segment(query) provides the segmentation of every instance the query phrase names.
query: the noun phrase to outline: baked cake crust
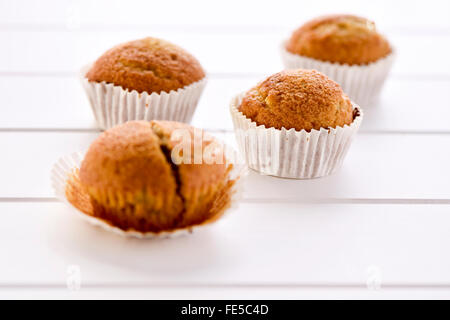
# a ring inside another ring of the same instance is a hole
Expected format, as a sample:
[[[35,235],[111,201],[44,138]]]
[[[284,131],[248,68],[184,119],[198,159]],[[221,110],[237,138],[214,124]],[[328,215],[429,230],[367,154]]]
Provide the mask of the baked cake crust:
[[[135,90],[140,93],[144,92],[151,93],[169,92],[189,85],[200,80],[205,77],[205,72],[196,58],[183,49],[167,41],[155,38],[148,37],[143,39],[133,41],[121,44],[107,51],[97,60],[86,74],[86,78],[90,81],[112,83],[130,91]]]
[[[268,128],[285,129],[305,130],[309,132],[314,129],[343,127],[352,123],[353,119],[353,111],[352,104],[339,85],[321,73],[313,70],[298,69],[279,72],[269,77],[252,89],[244,96],[239,109],[245,116],[260,125],[264,125]]]
[[[351,15],[331,15],[317,18],[305,24],[295,31],[293,33],[286,45],[286,49],[291,53],[323,61],[352,65],[363,65],[371,63],[383,58],[392,52],[389,42],[380,34],[376,30],[375,23],[367,19]]]

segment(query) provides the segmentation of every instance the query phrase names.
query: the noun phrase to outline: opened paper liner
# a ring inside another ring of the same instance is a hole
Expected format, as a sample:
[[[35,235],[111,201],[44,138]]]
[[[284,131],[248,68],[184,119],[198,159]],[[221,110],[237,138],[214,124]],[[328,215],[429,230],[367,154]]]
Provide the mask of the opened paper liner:
[[[111,83],[89,81],[85,76],[90,66],[86,66],[81,71],[81,81],[89,100],[93,112],[99,128],[105,130],[128,121],[137,120],[166,120],[190,123],[202,93],[207,81],[205,78],[177,90],[173,90],[169,92],[153,93],[150,94],[146,92],[139,93],[135,90],[130,91],[120,86],[117,86]]]
[[[66,189],[70,180],[77,174],[85,153],[79,152],[63,157],[56,162],[53,167],[51,173],[51,180],[56,196],[60,201],[64,202],[72,209],[71,211],[90,223],[94,225],[122,236],[145,239],[160,238],[171,238],[190,234],[197,230],[205,227],[219,219],[225,214],[237,208],[243,194],[243,189],[244,181],[248,173],[248,169],[239,155],[233,150],[227,147],[225,151],[227,155],[226,158],[233,166],[231,170],[228,174],[227,182],[234,181],[234,183],[229,191],[230,195],[229,205],[224,207],[222,211],[200,224],[172,230],[159,232],[142,232],[135,230],[124,230],[112,225],[107,221],[87,214],[83,212],[70,203],[66,195]],[[86,193],[82,195],[89,201],[89,195]]]
[[[238,110],[245,92],[231,99],[230,110],[233,121],[236,138],[240,150],[249,167],[263,174],[284,178],[301,179],[309,179],[322,177],[330,175],[337,171],[341,166],[354,137],[359,128],[363,118],[363,112],[357,105],[353,104],[354,122],[348,126],[333,128],[324,128],[310,132],[284,129],[267,128],[263,125],[259,126]]]
[[[384,83],[392,66],[395,56],[394,52],[376,62],[366,65],[350,65],[326,62],[291,53],[286,50],[286,41],[281,45],[281,54],[284,65],[286,69],[313,69],[323,73],[336,82],[340,84],[346,94],[356,103],[364,107],[374,104],[378,98]]]

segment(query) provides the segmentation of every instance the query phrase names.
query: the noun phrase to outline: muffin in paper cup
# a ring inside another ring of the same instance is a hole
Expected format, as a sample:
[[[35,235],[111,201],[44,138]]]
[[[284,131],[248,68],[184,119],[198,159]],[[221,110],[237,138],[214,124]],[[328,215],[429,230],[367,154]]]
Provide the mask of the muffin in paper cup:
[[[148,94],[147,92],[139,93],[135,90],[131,91],[110,83],[102,82],[98,83],[89,81],[85,76],[88,67],[82,68],[81,79],[80,79],[89,101],[96,121],[100,129],[105,130],[128,121],[139,120],[166,120],[190,123],[194,114],[204,88],[207,82],[206,78],[175,91]]]
[[[367,106],[373,105],[377,100],[380,94],[385,81],[392,67],[395,57],[395,53],[393,52],[381,60],[365,65],[350,65],[321,61],[288,52],[286,49],[286,41],[281,46],[281,55],[285,69],[295,69],[299,68],[306,69],[313,69],[323,73],[341,85],[344,91],[348,94],[351,99],[360,105]]]
[[[374,103],[391,68],[394,58],[394,50],[385,36],[379,33],[374,22],[366,18],[348,14],[335,14],[318,17],[305,23],[294,31],[289,39],[281,45],[281,54],[285,67],[289,69],[301,68],[308,69],[314,69],[323,73],[341,85],[344,91],[354,102],[365,107]]]
[[[310,179],[323,177],[335,173],[341,166],[353,139],[360,126],[363,116],[363,112],[357,105],[353,104],[353,122],[348,126],[332,128],[322,128],[308,132],[304,130],[267,128],[263,125],[258,125],[238,110],[245,93],[241,93],[232,99],[230,106],[230,111],[232,118],[236,137],[239,149],[250,168],[262,174],[284,178],[299,179]]]
[[[98,125],[102,129],[108,129],[116,125],[135,120],[167,120],[188,123],[190,122],[207,81],[204,70],[196,58],[183,49],[171,43],[160,39],[147,37],[143,39],[123,43],[107,51],[91,65],[82,68],[80,77]]]
[[[98,206],[85,185],[81,184],[80,169],[86,156],[86,152],[79,152],[63,157],[56,162],[51,172],[51,180],[57,198],[67,204],[74,212],[87,221],[106,230],[123,236],[139,238],[170,238],[191,233],[198,229],[203,228],[214,222],[231,210],[236,208],[243,193],[243,184],[248,171],[247,167],[235,151],[218,140],[213,138],[222,145],[227,168],[226,177],[221,185],[222,189],[216,192],[212,204],[207,210],[211,210],[205,219],[191,224],[183,223],[184,216],[188,214],[183,211],[183,218],[180,225],[165,230],[151,231],[144,231],[131,228],[126,229],[115,224],[114,220],[100,216],[95,212]],[[200,202],[211,193],[209,189],[204,187],[197,187],[188,194],[188,198],[195,202]],[[109,203],[129,200],[130,193],[125,195],[126,199],[122,198],[117,194],[107,194]],[[132,215],[142,215],[142,211],[135,210]],[[154,212],[149,212],[148,215],[159,214]],[[126,125],[133,125],[132,121]],[[186,206],[186,210],[190,207]]]

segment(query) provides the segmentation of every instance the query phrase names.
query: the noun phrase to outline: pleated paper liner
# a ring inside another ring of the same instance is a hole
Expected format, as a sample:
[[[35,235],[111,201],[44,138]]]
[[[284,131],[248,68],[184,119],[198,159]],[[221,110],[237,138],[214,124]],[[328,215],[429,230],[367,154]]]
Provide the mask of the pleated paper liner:
[[[355,135],[363,119],[363,111],[354,103],[354,119],[352,124],[348,126],[315,130],[310,132],[283,129],[267,128],[263,125],[259,126],[238,110],[245,92],[231,99],[230,110],[233,121],[236,138],[240,150],[249,167],[263,174],[284,178],[299,179],[312,179],[331,175],[340,168]]]
[[[85,220],[94,225],[122,236],[139,238],[143,239],[162,238],[171,238],[189,234],[199,229],[204,228],[237,207],[243,193],[243,184],[248,172],[248,169],[236,152],[232,151],[230,156],[226,158],[232,165],[227,177],[226,186],[223,193],[217,198],[215,207],[217,211],[212,217],[199,224],[177,229],[170,230],[159,232],[142,232],[135,230],[123,230],[113,225],[109,222],[98,218],[92,215],[93,209],[89,196],[81,186],[78,177],[78,173],[84,154],[80,152],[63,157],[55,163],[51,172],[51,178],[56,197],[67,204],[72,210],[75,213]],[[68,193],[72,199],[76,199],[77,206],[75,207],[68,199]]]
[[[395,57],[394,51],[386,57],[367,65],[348,65],[321,61],[288,52],[285,47],[286,41],[281,44],[281,54],[284,65],[286,69],[313,69],[323,73],[341,85],[345,93],[356,103],[364,107],[370,106],[376,102],[394,61]]]
[[[114,84],[103,82],[93,82],[88,80],[85,76],[90,66],[87,66],[81,69],[80,79],[87,95],[97,123],[100,129],[105,130],[128,121],[137,120],[166,120],[190,123],[204,88],[207,82],[206,77],[181,89],[166,92],[148,94],[147,92],[139,93],[135,90],[130,91]]]

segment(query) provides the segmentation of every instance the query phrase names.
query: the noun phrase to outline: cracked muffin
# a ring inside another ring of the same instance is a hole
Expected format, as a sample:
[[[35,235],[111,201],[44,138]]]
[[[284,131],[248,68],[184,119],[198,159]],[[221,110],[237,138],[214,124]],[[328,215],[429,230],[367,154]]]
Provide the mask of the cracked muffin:
[[[107,129],[131,120],[165,120],[189,123],[192,118],[206,82],[205,72],[196,58],[181,48],[164,40],[150,37],[121,44],[105,52],[92,66],[82,70],[82,83],[86,92],[98,125],[102,129]]]
[[[201,150],[209,150],[213,160],[220,152],[222,147],[213,139],[200,131],[200,140],[194,133],[197,129],[182,123],[163,121],[132,121],[105,131],[92,143],[82,162],[79,172],[66,188],[66,196],[73,205],[85,213],[126,231],[133,230],[140,232],[158,233],[191,227],[213,221],[219,217],[230,204],[231,194],[230,190],[234,182],[228,178],[232,165],[216,161],[205,161],[205,154],[201,163],[195,157],[194,139],[200,144]]]
[[[198,60],[185,50],[167,41],[150,37],[142,39],[128,42],[117,46],[104,53],[93,65],[86,74],[88,81],[112,83],[130,91],[135,90],[140,93],[144,92],[153,93],[168,92],[182,88],[200,80],[205,77],[205,73]]]
[[[319,60],[328,62],[352,65],[365,65],[379,60],[389,55],[392,51],[390,44],[377,30],[374,22],[361,17],[350,15],[334,15],[317,18],[307,23],[295,31],[287,43],[286,49],[291,53]]]
[[[242,113],[258,125],[263,125],[267,128],[304,130],[308,132],[314,129],[343,127],[352,123],[353,119],[353,111],[352,104],[339,85],[321,73],[313,70],[305,70],[299,69],[279,72],[269,77],[250,90],[243,98],[239,108]]]

